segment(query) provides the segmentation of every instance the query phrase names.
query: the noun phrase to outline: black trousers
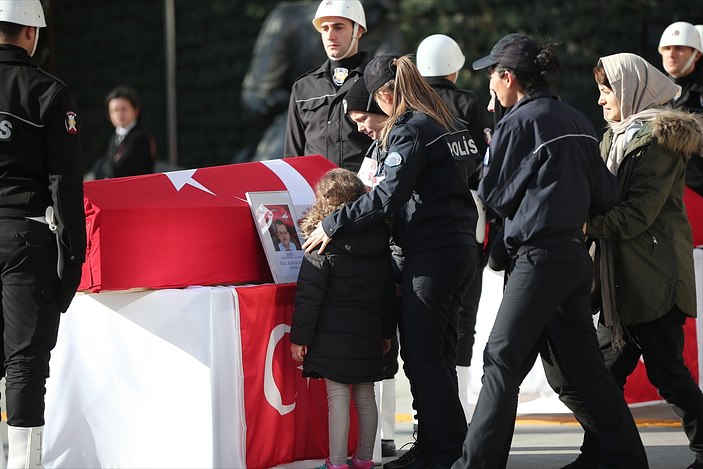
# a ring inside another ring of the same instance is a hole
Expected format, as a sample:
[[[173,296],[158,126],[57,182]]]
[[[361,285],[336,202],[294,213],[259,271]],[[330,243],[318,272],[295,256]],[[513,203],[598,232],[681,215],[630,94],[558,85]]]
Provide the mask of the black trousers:
[[[703,462],[703,394],[693,379],[683,360],[683,351],[684,339],[683,327],[686,317],[677,307],[664,316],[653,321],[624,327],[626,344],[622,349],[616,349],[612,346],[610,329],[600,323],[598,327],[598,336],[600,345],[606,364],[613,374],[619,387],[623,389],[627,378],[634,370],[640,358],[643,359],[648,378],[681,419],[683,427],[689,440],[689,447],[695,454],[698,461]],[[581,451],[586,458],[595,461],[600,461],[598,427],[588,413],[578,388],[573,382],[570,375],[560,370],[558,363],[545,363],[545,371],[551,387],[558,393],[560,398],[572,411],[585,430],[584,439]]]
[[[458,319],[457,328],[458,339],[457,340],[457,365],[469,367],[472,359],[473,347],[475,340],[475,328],[480,299],[482,291],[483,269],[484,262],[480,259],[481,255],[477,254],[478,259],[475,274],[463,297]]]
[[[1,371],[6,378],[6,400],[9,425],[20,427],[44,426],[44,407],[45,383],[49,373],[50,352],[56,344],[60,314],[56,302],[58,294],[59,281],[56,268],[57,258],[56,239],[46,224],[22,218],[12,218],[2,217],[0,221],[0,284],[2,296],[1,308],[3,320],[0,324],[2,330]]]
[[[456,329],[457,333],[456,350],[456,365],[468,367],[471,363],[473,352],[473,348],[475,341],[475,328],[480,299],[482,291],[482,281],[484,264],[482,260],[482,253],[477,249],[477,257],[476,269],[473,279],[465,291],[460,305]],[[384,366],[388,366],[392,357],[393,345],[391,351],[384,356]],[[413,410],[417,410],[414,398],[411,404]],[[393,359],[397,360],[397,354]]]
[[[547,248],[521,248],[507,282],[502,301],[484,352],[484,369],[483,384],[474,414],[463,445],[463,454],[452,468],[506,468],[515,422],[519,387],[549,337],[564,370],[577,371],[574,375],[588,409],[610,438],[603,438],[603,449],[609,467],[647,467],[646,455],[630,412],[615,381],[606,368],[597,343],[590,312],[590,290],[593,272],[590,258],[581,244],[569,239]]]
[[[461,446],[466,430],[466,423],[458,392],[456,369],[457,322],[459,310],[465,290],[473,278],[476,263],[474,246],[431,250],[406,257],[402,275],[400,337],[401,353],[404,363],[404,369],[410,383],[419,421],[416,449],[422,462],[440,467],[448,467],[461,454]]]

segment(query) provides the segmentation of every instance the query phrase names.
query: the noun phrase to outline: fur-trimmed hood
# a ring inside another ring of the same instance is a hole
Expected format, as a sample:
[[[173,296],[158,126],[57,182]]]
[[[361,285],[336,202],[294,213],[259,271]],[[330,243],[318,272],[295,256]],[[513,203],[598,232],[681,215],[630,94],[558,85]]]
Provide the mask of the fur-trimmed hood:
[[[699,115],[681,111],[670,110],[659,113],[651,122],[652,128],[652,135],[657,142],[665,148],[673,152],[682,154],[687,158],[694,156],[703,157],[703,121]]]

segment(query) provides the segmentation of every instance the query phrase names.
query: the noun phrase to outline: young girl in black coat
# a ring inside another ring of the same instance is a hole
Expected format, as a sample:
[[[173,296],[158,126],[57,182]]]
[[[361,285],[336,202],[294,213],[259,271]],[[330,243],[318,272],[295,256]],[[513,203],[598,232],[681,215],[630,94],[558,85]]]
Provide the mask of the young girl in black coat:
[[[336,236],[324,254],[306,253],[300,269],[290,338],[293,360],[303,361],[303,376],[325,379],[328,400],[330,453],[324,468],[348,468],[369,469],[373,467],[372,457],[378,417],[374,394],[374,382],[383,380],[383,355],[390,347],[390,337],[396,332],[397,302],[393,289],[390,252],[386,225],[380,224],[349,236]],[[332,169],[316,185],[316,202],[299,223],[306,238],[322,219],[343,205],[355,200],[367,190],[355,173],[342,169]],[[347,461],[350,399],[353,395],[359,419],[358,445],[354,456]]]

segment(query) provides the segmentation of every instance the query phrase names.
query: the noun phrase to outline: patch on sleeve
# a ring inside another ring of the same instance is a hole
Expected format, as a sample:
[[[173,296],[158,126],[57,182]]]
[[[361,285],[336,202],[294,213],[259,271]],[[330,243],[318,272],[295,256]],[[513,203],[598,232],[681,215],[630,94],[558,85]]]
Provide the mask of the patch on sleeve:
[[[66,113],[65,122],[65,127],[67,132],[71,135],[77,135],[79,132],[79,127],[77,115],[75,112],[70,111]]]
[[[384,165],[388,167],[395,167],[401,165],[403,162],[403,158],[399,153],[395,152],[391,152],[386,158],[384,161]]]

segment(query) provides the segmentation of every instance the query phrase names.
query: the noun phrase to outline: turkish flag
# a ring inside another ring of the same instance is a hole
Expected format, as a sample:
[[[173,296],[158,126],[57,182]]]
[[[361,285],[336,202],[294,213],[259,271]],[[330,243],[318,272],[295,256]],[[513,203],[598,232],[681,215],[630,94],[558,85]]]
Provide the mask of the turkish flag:
[[[294,362],[291,356],[289,334],[294,306],[295,284],[242,287],[236,289],[240,326],[244,380],[244,401],[246,421],[246,460],[248,468],[267,468],[295,461],[311,459],[325,459],[328,455],[328,428],[325,380],[302,378],[301,363]],[[350,448],[355,448],[358,424],[353,417],[350,428]]]
[[[312,204],[314,186],[322,175],[336,166],[318,155],[177,171],[173,172],[86,182],[84,186],[84,203],[87,219],[87,254],[79,289],[94,292],[110,290],[179,288],[194,285],[214,285],[271,282],[272,276],[246,200],[246,192],[288,190],[295,206]]]
[[[684,196],[684,203],[692,230],[693,236],[693,246],[703,246],[703,197],[688,187],[685,187]]]

